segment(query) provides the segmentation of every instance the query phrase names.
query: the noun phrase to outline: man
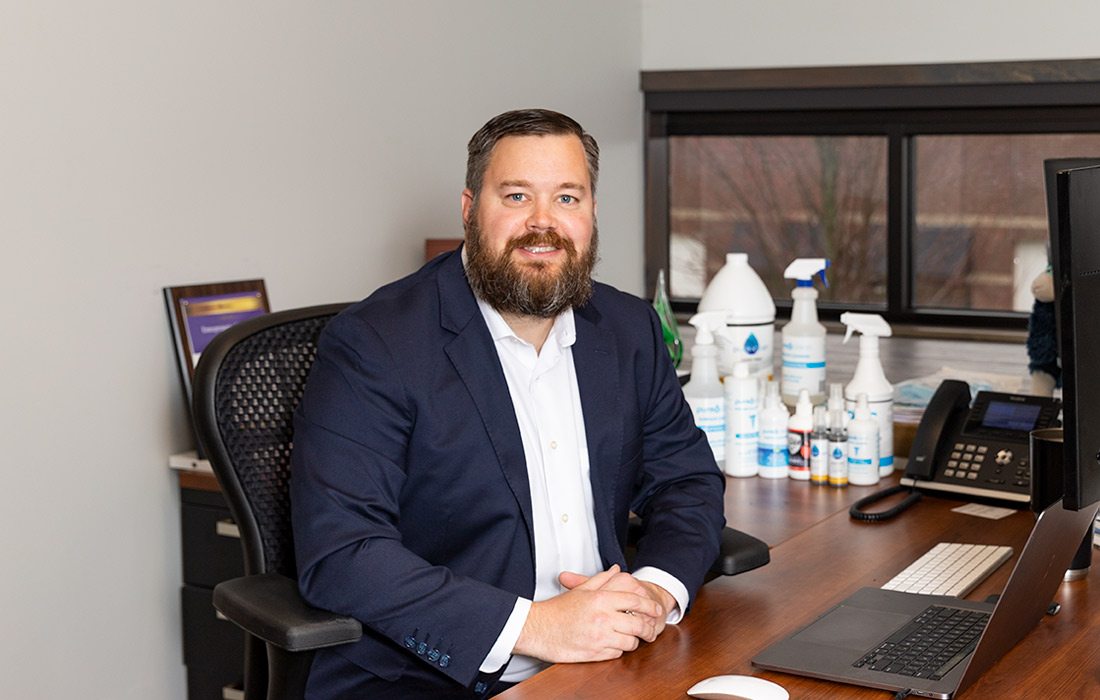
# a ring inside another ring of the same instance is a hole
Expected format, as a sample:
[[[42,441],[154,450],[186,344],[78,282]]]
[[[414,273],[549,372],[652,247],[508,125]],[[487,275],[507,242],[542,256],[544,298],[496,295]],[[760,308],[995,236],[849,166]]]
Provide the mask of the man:
[[[645,302],[591,280],[597,248],[595,195],[599,147],[575,120],[551,111],[507,112],[489,121],[470,141],[466,188],[460,201],[466,236],[463,250],[438,257],[415,274],[382,288],[335,318],[326,328],[295,424],[292,499],[300,589],[311,605],[357,617],[365,627],[361,642],[317,653],[306,694],[314,698],[485,697],[551,663],[611,659],[652,640],[686,611],[717,551],[722,526],[723,478],[682,397],[654,312]],[[630,511],[644,518],[632,574],[627,572],[623,550]]]

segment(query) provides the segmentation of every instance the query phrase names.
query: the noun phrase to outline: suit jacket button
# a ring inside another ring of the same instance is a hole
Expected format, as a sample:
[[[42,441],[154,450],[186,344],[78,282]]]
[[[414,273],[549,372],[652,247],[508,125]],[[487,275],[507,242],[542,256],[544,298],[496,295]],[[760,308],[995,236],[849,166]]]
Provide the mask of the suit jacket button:
[[[448,654],[443,654],[439,661],[439,665],[442,669],[448,667],[450,662],[451,658]]]
[[[407,636],[404,640],[404,644],[406,648],[410,649],[414,649],[416,646],[416,640],[411,636]]]
[[[474,691],[475,693],[480,694],[484,693],[487,689],[486,683],[480,681],[475,684]]]
[[[417,645],[416,652],[417,654],[423,656],[427,650],[427,645],[425,642],[421,642]]]
[[[437,649],[433,649],[428,652],[427,657],[430,662],[434,663],[438,661],[441,655],[440,651]]]

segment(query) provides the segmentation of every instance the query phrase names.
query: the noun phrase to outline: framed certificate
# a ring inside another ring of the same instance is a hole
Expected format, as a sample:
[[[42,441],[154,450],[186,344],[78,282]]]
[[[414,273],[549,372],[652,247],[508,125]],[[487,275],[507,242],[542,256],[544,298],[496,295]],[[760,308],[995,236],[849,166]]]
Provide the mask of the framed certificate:
[[[174,340],[180,374],[189,416],[192,393],[192,380],[195,367],[203,350],[218,333],[246,319],[268,313],[270,309],[263,279],[168,287],[163,289]]]

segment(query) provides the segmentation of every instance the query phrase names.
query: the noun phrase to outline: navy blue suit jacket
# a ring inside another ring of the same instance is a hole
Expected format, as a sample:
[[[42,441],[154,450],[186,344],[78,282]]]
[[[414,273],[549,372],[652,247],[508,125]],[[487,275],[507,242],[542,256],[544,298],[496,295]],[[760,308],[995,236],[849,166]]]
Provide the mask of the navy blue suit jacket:
[[[439,257],[409,277],[386,286],[334,318],[324,332],[295,424],[292,470],[292,512],[301,592],[312,605],[358,618],[365,625],[362,641],[336,649],[343,657],[380,678],[472,687],[486,678],[478,669],[513,609],[517,596],[532,597],[535,586],[531,505],[525,457],[513,406],[494,344],[467,281],[458,252]],[[623,564],[628,514],[634,510],[646,524],[633,565],[658,567],[682,581],[693,597],[717,554],[723,521],[723,479],[702,433],[696,429],[666,351],[656,316],[646,302],[598,283],[590,303],[575,311],[576,341],[572,349],[586,430],[599,550],[604,566]]]

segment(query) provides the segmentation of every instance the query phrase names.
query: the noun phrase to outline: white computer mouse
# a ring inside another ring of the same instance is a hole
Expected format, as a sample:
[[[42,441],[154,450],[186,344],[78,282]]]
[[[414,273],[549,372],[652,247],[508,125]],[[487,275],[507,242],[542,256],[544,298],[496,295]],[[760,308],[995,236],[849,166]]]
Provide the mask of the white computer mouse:
[[[735,675],[722,675],[705,679],[692,686],[686,693],[691,696],[703,700],[789,700],[789,693],[779,685],[771,681],[753,676]]]

